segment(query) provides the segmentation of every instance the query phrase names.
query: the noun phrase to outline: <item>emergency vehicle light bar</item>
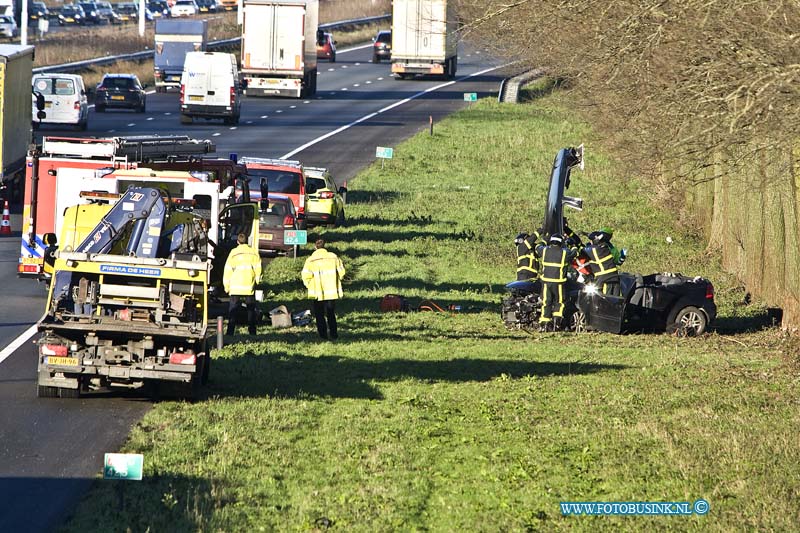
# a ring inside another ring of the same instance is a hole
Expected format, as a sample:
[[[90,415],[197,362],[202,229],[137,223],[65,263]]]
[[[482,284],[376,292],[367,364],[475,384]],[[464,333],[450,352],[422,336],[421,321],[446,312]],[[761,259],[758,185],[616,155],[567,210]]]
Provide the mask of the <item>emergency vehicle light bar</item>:
[[[300,162],[295,160],[272,159],[268,158],[248,157],[239,158],[239,163],[246,165],[249,164],[276,165],[281,166],[285,166],[301,168],[302,166]]]

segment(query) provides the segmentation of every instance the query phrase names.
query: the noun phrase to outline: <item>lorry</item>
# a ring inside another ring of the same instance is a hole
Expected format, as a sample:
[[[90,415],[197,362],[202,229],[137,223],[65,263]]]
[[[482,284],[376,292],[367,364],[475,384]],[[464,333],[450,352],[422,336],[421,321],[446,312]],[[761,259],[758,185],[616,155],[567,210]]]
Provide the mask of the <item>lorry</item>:
[[[186,53],[190,52],[205,51],[207,44],[207,20],[187,20],[157,19],[155,23],[155,38],[154,77],[157,92],[166,92],[169,87],[180,88]]]
[[[208,380],[210,366],[209,291],[211,264],[209,256],[213,241],[216,251],[233,249],[238,233],[246,233],[251,244],[258,245],[258,211],[255,203],[239,203],[228,206],[212,217],[221,224],[216,236],[211,237],[204,222],[208,220],[209,210],[196,199],[176,199],[163,187],[132,184],[121,196],[86,190],[87,195],[109,199],[110,203],[100,209],[69,208],[62,237],[71,240],[56,256],[44,315],[39,322],[37,396],[75,398],[86,392],[128,389],[148,391],[155,395],[196,399],[202,384]],[[114,171],[110,179],[164,179],[146,168],[132,171]],[[212,202],[218,194],[211,183],[203,183]],[[190,175],[173,177],[177,183],[187,183]]]
[[[48,266],[44,259],[52,252],[52,242],[60,232],[64,210],[80,201],[81,181],[95,177],[97,173],[107,175],[114,170],[134,169],[145,164],[152,170],[183,170],[192,172],[221,191],[230,188],[247,173],[246,167],[231,160],[201,157],[215,152],[216,148],[210,141],[193,139],[186,136],[146,136],[118,137],[94,139],[45,136],[40,147],[31,151],[27,159],[20,254],[18,264],[18,276],[39,279],[49,279]]]
[[[318,1],[264,0],[245,0],[242,30],[241,55],[241,68],[246,95],[267,96],[273,95],[300,98],[312,96],[316,93],[317,63],[316,45],[318,28]]]
[[[14,193],[20,189],[28,145],[32,138],[32,125],[31,120],[32,98],[31,83],[34,46],[2,44],[0,48],[0,183]]]
[[[391,70],[398,79],[405,79],[418,74],[425,75],[437,75],[448,79],[455,76],[457,69],[458,24],[455,9],[454,2],[446,0],[394,0],[392,14],[392,35]]]

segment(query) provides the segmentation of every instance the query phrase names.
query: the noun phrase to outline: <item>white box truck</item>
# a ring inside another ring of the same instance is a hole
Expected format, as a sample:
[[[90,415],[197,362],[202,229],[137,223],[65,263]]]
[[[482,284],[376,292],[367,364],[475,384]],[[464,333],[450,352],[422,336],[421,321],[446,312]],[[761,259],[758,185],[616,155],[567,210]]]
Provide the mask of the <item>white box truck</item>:
[[[155,24],[154,78],[157,92],[165,92],[170,87],[179,87],[184,65],[185,56],[189,52],[202,52],[206,50],[207,40],[207,20],[184,20],[156,19]]]
[[[32,93],[31,84],[34,47],[17,45],[3,44],[0,48],[0,183],[8,187],[12,198],[20,193],[27,149],[32,140],[32,121],[31,117],[32,101]]]
[[[394,0],[393,5],[391,71],[396,74],[399,80],[419,74],[426,75],[440,75],[450,79],[456,75],[457,59],[458,26],[454,3],[446,0]]]
[[[241,56],[241,68],[246,94],[250,96],[284,96],[298,98],[312,96],[316,91],[317,66],[316,45],[316,36],[318,28],[318,0],[296,1],[245,0],[242,29]]]

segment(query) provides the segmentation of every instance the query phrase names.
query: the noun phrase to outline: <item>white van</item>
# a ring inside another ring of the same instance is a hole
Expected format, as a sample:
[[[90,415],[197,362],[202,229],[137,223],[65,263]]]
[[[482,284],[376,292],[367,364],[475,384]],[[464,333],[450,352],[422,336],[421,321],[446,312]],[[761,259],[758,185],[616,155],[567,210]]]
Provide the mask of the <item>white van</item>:
[[[240,103],[241,87],[235,54],[207,52],[188,52],[186,54],[181,81],[180,103],[181,107],[181,124],[190,124],[194,117],[209,119],[220,118],[227,124],[237,124],[240,116]]]
[[[83,130],[87,129],[88,117],[88,103],[84,83],[81,75],[69,74],[43,73],[32,76],[32,90],[34,95],[41,94],[44,98],[45,106],[44,110],[45,116],[41,121],[37,116],[38,112],[36,104],[36,97],[33,98],[32,107],[32,121],[34,129],[41,124],[65,124],[74,125]]]

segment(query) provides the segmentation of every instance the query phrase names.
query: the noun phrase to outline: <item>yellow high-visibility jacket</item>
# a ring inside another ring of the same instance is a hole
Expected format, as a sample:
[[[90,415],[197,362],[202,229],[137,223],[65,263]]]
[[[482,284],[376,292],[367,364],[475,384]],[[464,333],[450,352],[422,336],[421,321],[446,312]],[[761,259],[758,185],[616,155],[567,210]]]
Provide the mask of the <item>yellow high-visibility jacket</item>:
[[[341,261],[335,254],[320,247],[305,262],[301,275],[304,284],[308,290],[308,296],[317,300],[333,300],[343,297],[341,281],[345,274],[345,269]]]
[[[261,261],[258,252],[247,244],[240,244],[231,252],[225,264],[223,276],[223,283],[225,290],[229,295],[246,296],[250,296],[254,294],[255,286],[260,279],[262,270]]]

